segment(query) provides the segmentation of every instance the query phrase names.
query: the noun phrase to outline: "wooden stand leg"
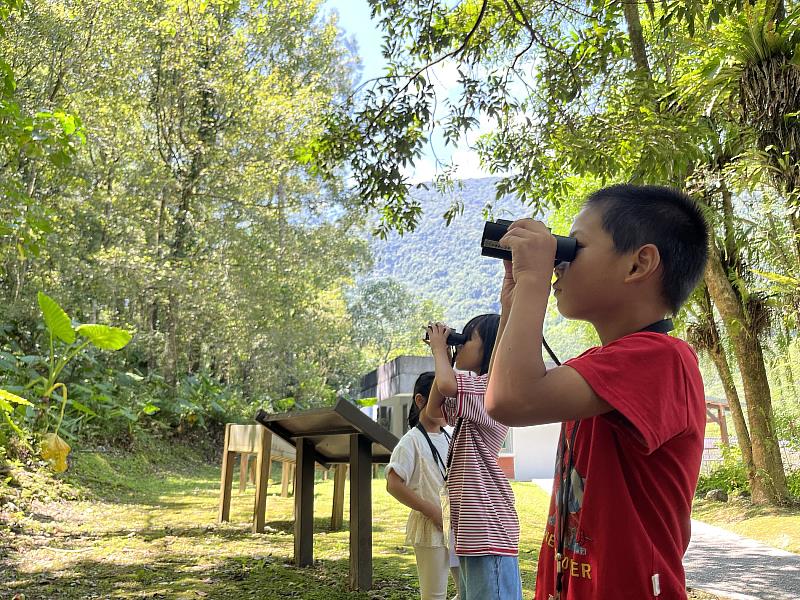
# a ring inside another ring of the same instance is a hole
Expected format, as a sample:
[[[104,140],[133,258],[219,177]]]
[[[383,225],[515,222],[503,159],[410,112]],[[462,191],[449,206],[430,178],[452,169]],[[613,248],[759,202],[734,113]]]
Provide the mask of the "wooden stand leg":
[[[347,464],[340,464],[335,466],[334,477],[334,489],[331,522],[331,531],[337,531],[341,529],[343,524],[343,518],[344,496],[347,468]]]
[[[313,515],[315,456],[313,442],[301,437],[296,443],[296,465],[295,490],[295,525],[294,529],[295,553],[295,564],[299,567],[309,566],[313,565]]]
[[[371,462],[371,442],[367,437],[360,434],[351,434],[350,439],[350,582],[352,590],[363,591],[371,589],[372,577],[372,545]]]
[[[265,524],[266,506],[269,472],[271,464],[271,454],[272,434],[265,428],[260,428],[260,446],[257,454],[256,469],[256,489],[254,509],[253,528],[253,533],[263,533]]]
[[[288,497],[288,493],[290,474],[290,465],[287,461],[282,461],[281,465],[281,497],[284,498]]]
[[[250,456],[249,453],[240,453],[240,476],[239,489],[240,493],[244,493],[246,490],[248,470],[248,465]]]
[[[234,458],[234,453],[228,451],[231,425],[227,423],[225,431],[225,437],[223,449],[220,490],[220,502],[218,514],[218,522],[227,522],[230,518],[230,508],[232,485]]]
[[[718,421],[720,426],[721,439],[722,443],[726,446],[730,446],[730,442],[727,429],[727,424],[726,422],[724,408],[717,406],[718,417]]]

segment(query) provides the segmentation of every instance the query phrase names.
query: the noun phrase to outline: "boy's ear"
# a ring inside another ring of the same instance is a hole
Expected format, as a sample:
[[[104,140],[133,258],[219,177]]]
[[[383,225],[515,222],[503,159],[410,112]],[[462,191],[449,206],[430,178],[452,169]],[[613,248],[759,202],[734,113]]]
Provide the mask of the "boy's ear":
[[[625,283],[633,283],[645,281],[651,277],[659,271],[661,264],[660,254],[658,248],[653,244],[647,244],[642,246],[631,255],[632,260],[629,272],[625,279]]]

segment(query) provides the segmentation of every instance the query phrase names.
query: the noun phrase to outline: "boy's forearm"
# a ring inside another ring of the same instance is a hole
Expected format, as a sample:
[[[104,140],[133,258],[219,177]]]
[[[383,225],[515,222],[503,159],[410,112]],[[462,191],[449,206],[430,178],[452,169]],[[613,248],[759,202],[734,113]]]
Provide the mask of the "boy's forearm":
[[[514,301],[508,314],[504,329],[494,354],[493,376],[490,377],[486,400],[487,410],[498,421],[509,424],[520,417],[525,406],[536,399],[531,398],[531,393],[537,381],[545,376],[546,370],[541,354],[543,325],[549,294],[549,281],[539,281],[532,278],[517,282],[515,290]]]

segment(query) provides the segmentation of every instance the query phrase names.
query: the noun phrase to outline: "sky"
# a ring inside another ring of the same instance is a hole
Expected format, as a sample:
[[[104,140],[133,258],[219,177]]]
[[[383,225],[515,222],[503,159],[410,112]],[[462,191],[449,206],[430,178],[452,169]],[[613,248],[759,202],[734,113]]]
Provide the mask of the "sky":
[[[381,53],[382,35],[377,23],[370,18],[370,10],[367,0],[327,0],[325,8],[334,9],[339,13],[339,25],[348,37],[355,38],[363,65],[362,81],[381,75],[385,64]],[[480,164],[477,154],[468,147],[479,135],[490,130],[490,124],[482,122],[480,127],[469,139],[460,141],[457,147],[448,147],[439,139],[428,145],[425,152],[414,167],[408,169],[404,172],[412,182],[431,181],[437,171],[435,156],[445,163],[452,159],[457,167],[455,178],[470,178],[485,177],[490,175]],[[437,66],[435,73],[438,91],[444,94],[454,94],[457,90],[455,65],[444,63],[441,67]]]

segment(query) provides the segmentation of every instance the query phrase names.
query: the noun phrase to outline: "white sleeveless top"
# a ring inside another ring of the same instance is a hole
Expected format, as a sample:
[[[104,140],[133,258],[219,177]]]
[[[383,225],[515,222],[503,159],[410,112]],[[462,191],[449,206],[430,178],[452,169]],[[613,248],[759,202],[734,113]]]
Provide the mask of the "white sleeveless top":
[[[414,492],[423,499],[438,505],[440,501],[439,492],[444,483],[441,471],[423,434],[418,428],[414,427],[404,434],[393,451],[385,472],[393,470],[406,484]],[[427,547],[446,547],[442,530],[420,512],[412,510],[408,518],[406,529],[406,544]],[[429,433],[427,433],[442,459],[446,463],[449,443],[444,433]]]

